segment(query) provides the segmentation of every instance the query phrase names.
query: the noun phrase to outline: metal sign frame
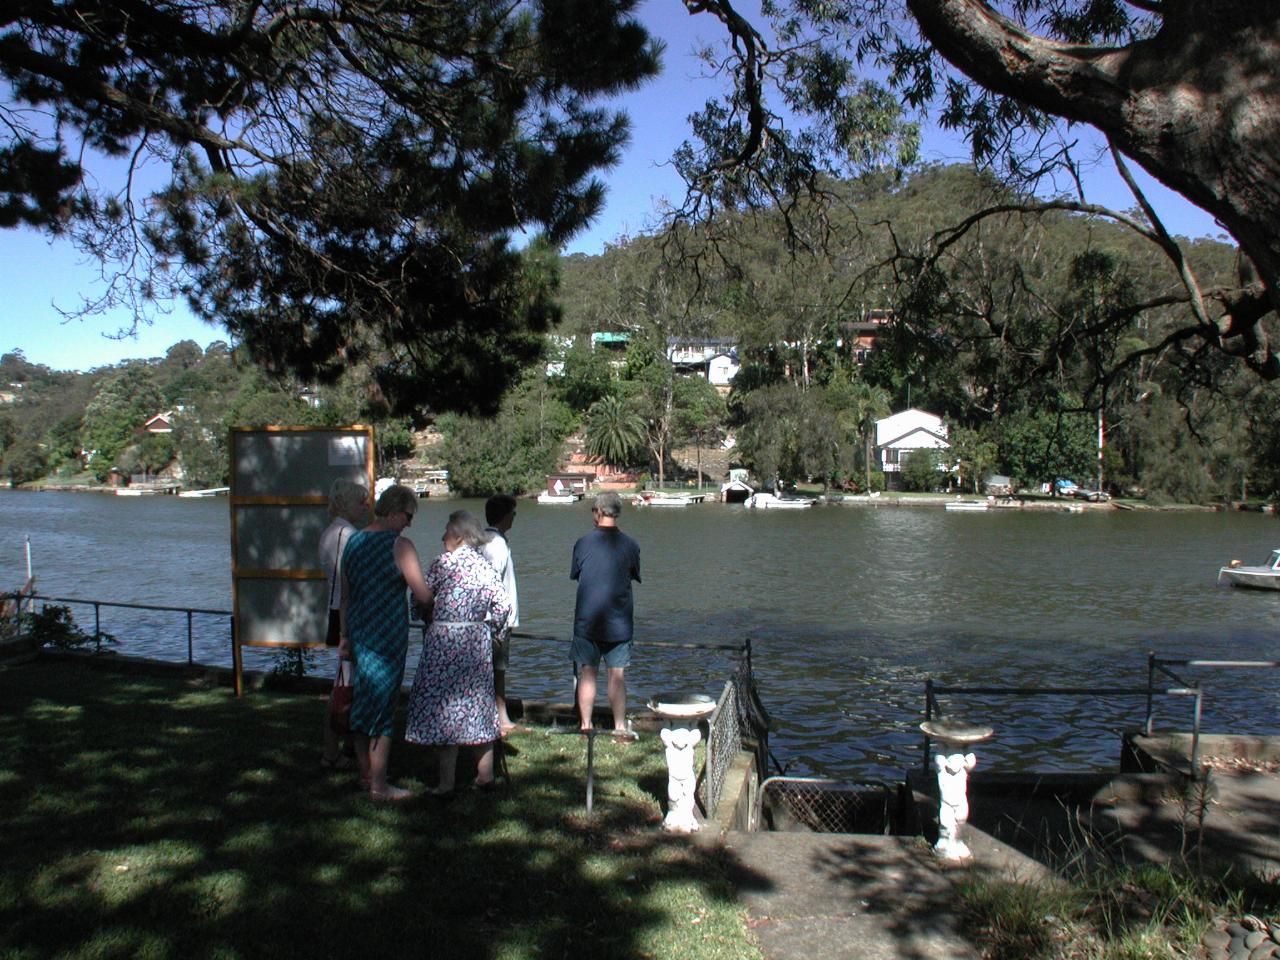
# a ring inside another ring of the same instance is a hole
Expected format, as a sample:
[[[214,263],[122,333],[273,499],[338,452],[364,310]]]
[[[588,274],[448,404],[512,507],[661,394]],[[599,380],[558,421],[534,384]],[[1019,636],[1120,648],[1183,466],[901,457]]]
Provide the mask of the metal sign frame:
[[[324,631],[317,628],[322,613],[327,622],[327,602],[323,599],[325,574],[315,563],[319,532],[328,524],[328,493],[334,480],[344,478],[363,484],[370,493],[371,504],[374,490],[374,428],[365,426],[327,428],[270,426],[257,428],[234,427],[230,432],[231,485],[229,499],[232,572],[234,685],[236,696],[243,695],[242,646],[304,649],[324,646]]]

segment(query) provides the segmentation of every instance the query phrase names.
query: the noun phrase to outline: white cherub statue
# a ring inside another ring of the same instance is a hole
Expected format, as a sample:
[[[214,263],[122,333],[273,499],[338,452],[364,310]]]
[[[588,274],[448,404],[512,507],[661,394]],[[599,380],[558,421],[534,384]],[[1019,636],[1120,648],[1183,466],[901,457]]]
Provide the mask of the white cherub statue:
[[[969,859],[971,851],[959,838],[959,827],[968,820],[969,812],[967,793],[968,774],[976,765],[976,756],[972,753],[964,754],[956,753],[945,756],[941,754],[935,755],[935,763],[937,767],[940,800],[939,819],[939,838],[934,848],[935,852],[944,859],[953,860]]]
[[[668,812],[664,821],[664,827],[667,831],[690,833],[699,829],[694,812],[694,793],[696,785],[696,774],[694,769],[695,747],[701,739],[701,731],[695,727],[671,727],[661,730],[660,736],[665,746],[669,773],[668,792]]]

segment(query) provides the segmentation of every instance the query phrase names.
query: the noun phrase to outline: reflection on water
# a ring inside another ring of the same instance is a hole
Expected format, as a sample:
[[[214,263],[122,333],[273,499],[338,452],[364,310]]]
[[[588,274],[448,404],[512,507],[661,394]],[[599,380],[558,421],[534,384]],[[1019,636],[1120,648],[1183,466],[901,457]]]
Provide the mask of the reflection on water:
[[[1220,588],[1214,582],[1217,567],[1233,557],[1258,562],[1280,543],[1276,519],[1253,514],[1102,512],[1080,514],[1019,512],[949,513],[937,508],[837,507],[772,512],[709,504],[685,509],[625,509],[621,525],[641,542],[644,583],[636,587],[638,649],[627,675],[633,705],[662,688],[717,694],[730,667],[721,653],[643,649],[643,641],[738,643],[750,638],[763,700],[774,717],[773,751],[797,772],[856,778],[887,776],[920,759],[924,680],[947,686],[1145,686],[1145,654],[1241,659],[1275,659],[1280,596]],[[23,576],[23,536],[30,535],[39,591],[45,594],[230,610],[228,501],[2,492],[0,496],[0,586],[15,587]],[[522,630],[556,639],[516,641],[508,685],[514,695],[569,700],[572,681],[567,651],[575,587],[568,578],[571,544],[591,526],[587,504],[548,507],[522,501],[511,538],[520,585]],[[1006,699],[966,697],[945,702],[950,711],[994,725],[998,737],[982,749],[985,763],[1050,770],[1116,760],[1118,731],[1142,720],[1143,697]],[[1270,730],[1280,681],[1273,672],[1207,675],[1206,729]],[[186,659],[186,617],[103,610],[103,628],[117,635],[125,652]],[[410,533],[426,562],[437,552],[444,520],[459,501],[424,501]],[[229,628],[224,617],[195,617],[195,656],[199,662],[230,663]],[[1191,702],[1165,699],[1158,706],[1159,721],[1187,727]],[[246,666],[269,666],[270,655],[248,649]],[[75,610],[78,620],[91,627],[92,610]],[[317,670],[333,669],[323,654]]]

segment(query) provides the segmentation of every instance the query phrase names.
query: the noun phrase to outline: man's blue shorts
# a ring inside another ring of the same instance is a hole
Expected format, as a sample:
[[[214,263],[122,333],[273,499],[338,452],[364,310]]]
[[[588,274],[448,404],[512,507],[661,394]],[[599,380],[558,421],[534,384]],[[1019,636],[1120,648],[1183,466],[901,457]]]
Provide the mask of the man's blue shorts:
[[[571,643],[571,657],[573,662],[580,666],[598,667],[602,660],[607,668],[624,668],[630,664],[632,640],[609,644],[601,644],[576,636]]]

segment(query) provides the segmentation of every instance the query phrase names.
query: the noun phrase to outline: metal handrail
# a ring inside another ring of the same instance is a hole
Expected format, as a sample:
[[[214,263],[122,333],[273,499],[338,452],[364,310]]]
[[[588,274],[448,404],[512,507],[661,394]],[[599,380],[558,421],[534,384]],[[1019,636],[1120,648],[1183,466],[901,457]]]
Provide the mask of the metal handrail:
[[[1185,667],[1223,669],[1280,669],[1280,661],[1230,660],[1221,660],[1157,657],[1153,650],[1148,652],[1148,688],[1153,688],[1155,674],[1159,672],[1182,684],[1184,688],[1168,691],[1177,695],[1189,695],[1195,697],[1190,764],[1193,776],[1198,776],[1199,768],[1200,745],[1203,691],[1198,681],[1187,682],[1172,671],[1169,667]],[[1144,731],[1145,735],[1152,736],[1154,717],[1152,702],[1149,698]]]
[[[80,598],[56,597],[39,594],[32,594],[32,599],[46,602],[73,603],[93,606],[95,623],[94,632],[95,650],[100,653],[102,636],[101,623],[101,607],[108,607],[167,612],[185,613],[187,624],[187,642],[188,664],[194,664],[193,618],[195,614],[214,616],[226,616],[232,619],[232,636],[234,636],[234,619],[231,611],[189,607],[112,601],[91,600]]]
[[[925,721],[944,716],[937,699],[938,695],[971,694],[1017,697],[1050,696],[1101,696],[1114,697],[1123,696],[1146,697],[1148,705],[1148,724],[1150,715],[1150,706],[1154,692],[1170,695],[1192,695],[1196,696],[1195,719],[1197,730],[1201,711],[1201,693],[1198,689],[1188,690],[1173,688],[1163,691],[1153,691],[1150,675],[1147,687],[994,687],[990,686],[958,687],[937,686],[931,678],[925,678],[926,698]],[[925,732],[922,756],[922,770],[928,772],[930,747],[933,738]]]
[[[193,615],[224,616],[231,618],[234,637],[234,616],[232,611],[190,607],[50,596],[31,592],[25,599],[35,601],[90,605],[94,608],[94,635],[97,651],[101,650],[101,608],[106,607],[153,611],[185,613],[187,621],[188,664],[194,663],[193,640]],[[683,643],[660,641],[645,641],[644,646],[664,648],[716,650],[733,653],[745,658],[749,665],[751,658],[751,639],[739,644]],[[510,636],[518,639],[560,642],[567,642],[559,637],[515,631]],[[425,630],[429,624],[412,618],[410,624],[411,629]]]

